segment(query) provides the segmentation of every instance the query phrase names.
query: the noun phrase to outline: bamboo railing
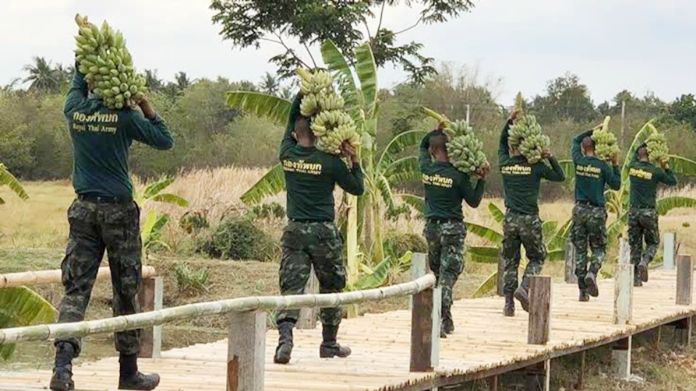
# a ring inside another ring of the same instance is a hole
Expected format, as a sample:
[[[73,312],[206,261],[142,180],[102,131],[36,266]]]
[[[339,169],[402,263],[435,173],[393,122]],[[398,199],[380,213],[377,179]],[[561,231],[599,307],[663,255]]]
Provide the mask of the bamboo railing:
[[[2,274],[0,276],[0,288],[7,288],[23,286],[29,286],[46,284],[59,283],[61,282],[61,270],[45,270],[43,271],[34,271],[14,273]],[[150,266],[143,266],[142,271],[143,279],[153,278],[157,275],[156,270]],[[110,279],[110,271],[108,267],[101,267],[98,272],[97,281]]]

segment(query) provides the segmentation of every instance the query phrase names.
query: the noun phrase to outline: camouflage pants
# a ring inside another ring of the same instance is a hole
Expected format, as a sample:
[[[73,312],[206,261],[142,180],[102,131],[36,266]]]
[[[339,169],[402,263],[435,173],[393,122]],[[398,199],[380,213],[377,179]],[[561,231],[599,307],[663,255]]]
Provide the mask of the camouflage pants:
[[[628,229],[628,233],[631,257],[631,261],[636,267],[642,261],[649,264],[653,259],[658,249],[660,238],[658,220],[658,215],[656,209],[631,209],[629,212]],[[644,241],[646,246],[644,250],[643,245]]]
[[[527,257],[529,261],[524,272],[524,277],[522,281],[522,286],[528,289],[528,276],[538,275],[541,271],[547,254],[543,240],[542,227],[542,222],[538,215],[523,215],[508,211],[505,217],[503,230],[504,237],[503,242],[502,257],[504,268],[504,294],[511,294],[518,288],[518,271],[520,260],[520,247],[524,246]]]
[[[75,200],[68,210],[68,216],[70,231],[65,257],[61,266],[65,295],[60,305],[59,323],[83,321],[101,260],[107,251],[113,291],[112,309],[114,316],[133,314],[140,311],[137,296],[142,281],[141,244],[139,225],[140,210],[134,202],[119,204],[99,204],[86,201]],[[139,341],[140,329],[115,333],[115,346],[118,351],[125,354],[136,354],[139,350]],[[70,342],[74,347],[77,355],[81,349],[81,341],[77,338],[56,339],[55,343]]]
[[[282,257],[279,274],[279,282],[282,295],[294,295],[303,294],[305,286],[309,278],[312,265],[319,282],[321,293],[339,293],[345,288],[346,282],[342,239],[338,230],[333,222],[291,222],[285,227],[282,237]],[[335,326],[340,324],[342,317],[342,308],[323,308],[320,315],[322,324]],[[278,312],[276,318],[277,323],[287,320],[296,322],[299,315],[299,310],[284,310]]]
[[[576,258],[575,256],[576,268],[575,273],[578,278],[578,285],[580,289],[586,289],[586,285],[584,280],[588,272],[588,270],[596,275],[599,271],[603,263],[606,256],[607,238],[607,231],[606,227],[607,213],[605,208],[584,204],[576,204],[573,210],[573,223],[571,231],[571,239],[576,251]],[[588,266],[588,245],[592,252]]]
[[[466,228],[463,222],[459,221],[441,221],[429,220],[424,229],[424,235],[428,244],[428,259],[430,268],[436,276],[437,284],[442,290],[442,317],[451,319],[450,309],[453,301],[453,295],[452,290],[459,276],[463,270],[463,259],[465,246]]]

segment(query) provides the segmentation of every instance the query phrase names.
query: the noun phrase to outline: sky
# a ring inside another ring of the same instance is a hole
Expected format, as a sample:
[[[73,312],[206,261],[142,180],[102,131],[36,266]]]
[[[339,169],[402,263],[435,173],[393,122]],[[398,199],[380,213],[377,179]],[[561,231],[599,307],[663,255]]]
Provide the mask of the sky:
[[[424,44],[424,54],[441,62],[476,70],[481,82],[493,82],[499,103],[511,104],[518,90],[528,97],[543,93],[548,81],[567,72],[576,73],[589,88],[595,104],[610,99],[620,90],[627,89],[641,96],[650,92],[665,100],[671,100],[684,93],[693,93],[696,87],[696,2],[680,0],[475,0],[476,6],[471,12],[442,24],[422,25],[399,36],[401,44],[414,40]],[[276,71],[267,59],[280,52],[279,47],[269,42],[258,49],[236,49],[220,38],[218,25],[213,25],[207,0],[2,0],[0,19],[0,46],[3,58],[0,62],[0,86],[24,74],[23,66],[31,62],[33,56],[42,56],[56,63],[69,64],[73,57],[75,27],[73,19],[75,13],[87,14],[92,21],[106,20],[124,33],[138,69],[157,69],[160,77],[171,80],[176,72],[185,71],[192,78],[224,76],[232,80],[260,81],[263,73]],[[385,10],[384,25],[397,31],[411,25],[418,17],[418,10],[402,6]],[[406,79],[403,71],[387,66],[379,72],[380,87],[390,87]]]

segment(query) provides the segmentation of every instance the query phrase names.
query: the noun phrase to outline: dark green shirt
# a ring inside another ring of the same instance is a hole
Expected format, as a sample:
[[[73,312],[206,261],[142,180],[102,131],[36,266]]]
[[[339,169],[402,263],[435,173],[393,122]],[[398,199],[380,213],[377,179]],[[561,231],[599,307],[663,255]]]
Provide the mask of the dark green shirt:
[[[498,153],[500,170],[503,178],[503,185],[506,210],[516,213],[526,215],[537,215],[539,211],[538,202],[541,178],[556,182],[562,182],[566,179],[564,173],[554,156],[548,159],[551,167],[541,161],[531,165],[523,155],[510,156],[508,143],[509,131],[512,121],[508,121],[501,134]]]
[[[611,166],[605,161],[595,156],[584,156],[581,149],[581,144],[583,139],[592,135],[592,131],[587,131],[575,137],[572,143],[571,153],[575,167],[576,178],[575,187],[575,197],[576,201],[587,202],[595,206],[605,206],[605,196],[604,196],[605,184],[614,190],[619,190],[621,183],[621,174],[618,166]]]
[[[458,220],[463,220],[462,205],[462,200],[474,208],[480,204],[483,196],[485,180],[478,180],[475,188],[471,185],[470,176],[458,170],[449,162],[432,161],[429,149],[429,141],[431,136],[440,131],[432,131],[425,136],[420,145],[419,164],[425,191],[425,218],[453,219]]]
[[[359,165],[355,164],[349,169],[343,161],[337,156],[320,151],[314,147],[305,147],[298,145],[292,135],[295,121],[299,115],[300,99],[298,95],[294,101],[291,110],[288,123],[280,148],[279,158],[283,168],[287,191],[287,214],[289,219],[305,221],[333,221],[335,217],[335,204],[333,192],[336,184],[349,193],[355,195],[362,195],[364,191],[363,174]]]
[[[141,112],[129,109],[115,110],[108,109],[101,100],[95,97],[88,97],[88,87],[83,75],[76,70],[68,93],[64,109],[73,145],[73,186],[77,194],[109,197],[132,198],[133,188],[129,173],[128,163],[129,149],[134,139],[157,149],[165,150],[173,148],[173,139],[163,121],[158,117],[151,120],[145,118]]]
[[[640,209],[656,209],[657,186],[662,183],[668,186],[673,186],[677,185],[677,180],[673,172],[669,169],[665,170],[649,162],[641,161],[638,158],[637,150],[630,163],[628,173],[630,180],[630,207]]]

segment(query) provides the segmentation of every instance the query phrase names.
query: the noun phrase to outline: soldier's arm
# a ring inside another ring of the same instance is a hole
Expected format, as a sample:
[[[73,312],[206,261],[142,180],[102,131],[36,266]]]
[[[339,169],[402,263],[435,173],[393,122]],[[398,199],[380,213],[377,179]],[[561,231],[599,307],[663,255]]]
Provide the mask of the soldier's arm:
[[[83,74],[79,72],[77,63],[75,66],[75,71],[71,83],[70,87],[68,91],[64,108],[64,114],[67,116],[78,106],[87,98],[88,91],[88,87]]]
[[[480,204],[483,197],[485,185],[485,179],[478,179],[475,187],[473,187],[467,175],[463,175],[461,186],[461,190],[463,198],[470,207],[477,208]]]
[[[512,126],[513,120],[509,119],[506,123],[501,133],[498,150],[499,164],[502,165],[510,158],[508,141],[509,137],[509,128]]]
[[[581,148],[581,144],[584,138],[592,135],[592,131],[587,131],[580,134],[574,138],[572,142],[571,153],[573,162],[577,164],[579,160],[583,158],[583,156]]]
[[[677,185],[678,181],[674,173],[671,169],[667,168],[665,170],[661,170],[659,171],[658,180],[666,185],[671,187]]]
[[[610,167],[608,163],[604,169],[605,181],[609,187],[613,190],[619,190],[621,186],[621,170],[618,165],[613,165]]]
[[[423,138],[420,144],[419,149],[419,154],[418,161],[420,170],[423,171],[427,169],[430,165],[432,161],[429,150],[429,146],[430,137],[438,131],[434,131],[428,132]]]
[[[338,158],[333,159],[334,177],[335,180],[341,188],[350,194],[358,196],[362,195],[364,192],[364,178],[362,170],[359,163],[352,163],[350,170],[343,161]]]
[[[295,122],[300,114],[300,106],[302,97],[299,92],[295,97],[292,104],[289,115],[288,121],[285,132],[283,136],[279,150],[279,157],[283,158],[285,152],[296,145],[296,141],[292,134],[294,131]]]
[[[539,163],[538,166],[542,167],[541,170],[541,177],[552,182],[561,182],[565,181],[565,174],[562,168],[555,157],[551,155],[548,159],[551,166],[550,168],[543,163]]]
[[[173,138],[168,128],[160,116],[156,115],[152,118],[146,118],[143,113],[135,110],[121,112],[125,114],[123,114],[125,128],[130,138],[145,144],[159,150],[168,150],[172,148],[174,144]]]

